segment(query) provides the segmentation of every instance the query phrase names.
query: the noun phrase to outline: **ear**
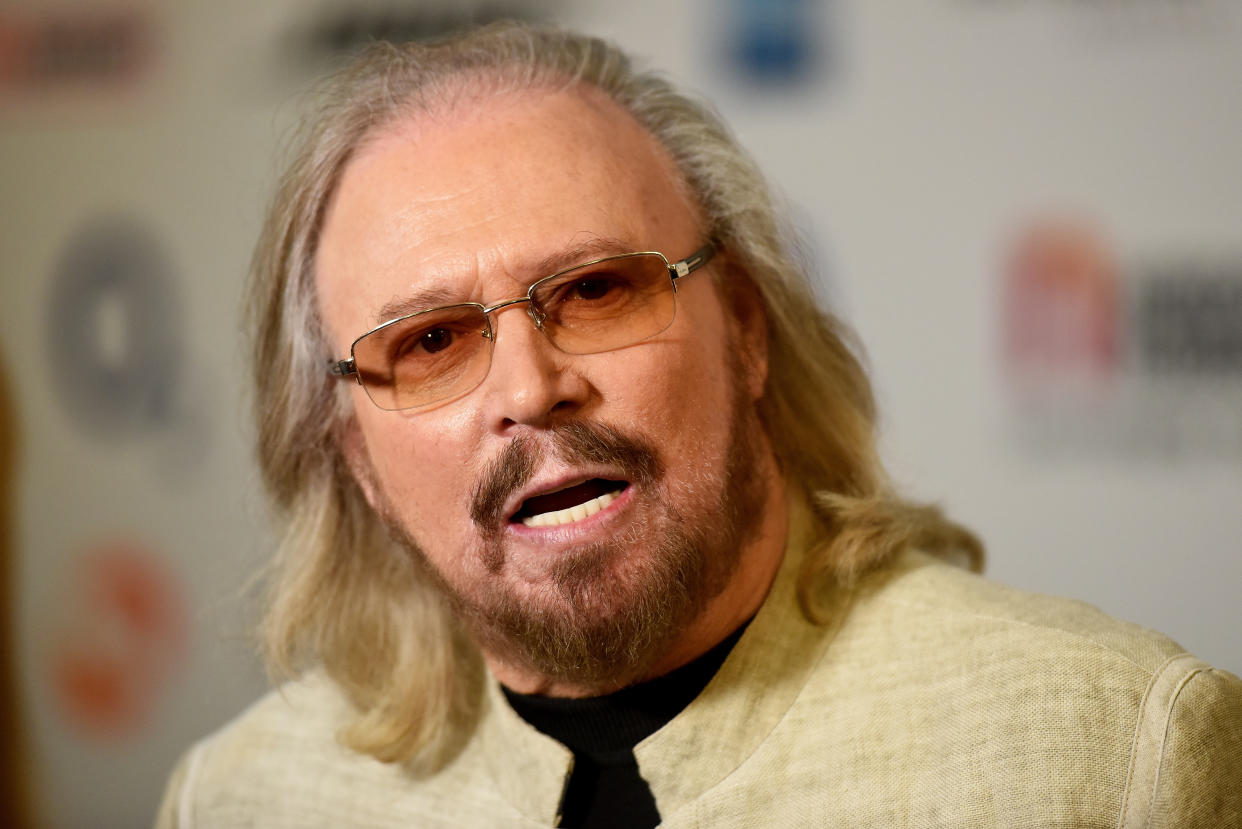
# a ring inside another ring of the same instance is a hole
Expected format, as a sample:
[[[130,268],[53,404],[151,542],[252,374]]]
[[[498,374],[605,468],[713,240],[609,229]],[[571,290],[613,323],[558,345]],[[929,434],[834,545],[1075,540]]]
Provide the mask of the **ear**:
[[[379,513],[378,487],[364,438],[356,420],[351,416],[337,431],[337,441],[345,461],[355,482],[373,510]]]
[[[757,401],[763,396],[767,381],[769,357],[767,308],[762,295],[749,274],[729,262],[723,275],[723,290],[726,306],[732,317],[734,342],[751,399]]]

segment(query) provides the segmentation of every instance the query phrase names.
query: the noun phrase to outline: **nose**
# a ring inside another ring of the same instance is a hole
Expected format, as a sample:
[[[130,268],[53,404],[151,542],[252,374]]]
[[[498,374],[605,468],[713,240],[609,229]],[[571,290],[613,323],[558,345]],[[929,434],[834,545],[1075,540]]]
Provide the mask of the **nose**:
[[[544,427],[581,409],[591,397],[590,383],[573,363],[581,360],[558,350],[539,329],[528,302],[519,305],[525,313],[494,313],[492,326],[495,338],[491,368],[484,384],[483,402],[485,417],[490,429],[500,434],[508,434],[520,427]]]

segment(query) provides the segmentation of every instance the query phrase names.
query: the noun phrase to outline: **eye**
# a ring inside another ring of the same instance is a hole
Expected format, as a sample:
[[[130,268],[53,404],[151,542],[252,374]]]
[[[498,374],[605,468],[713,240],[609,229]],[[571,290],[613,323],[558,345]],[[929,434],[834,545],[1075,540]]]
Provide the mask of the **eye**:
[[[607,277],[598,275],[590,278],[580,279],[574,283],[566,298],[586,300],[598,300],[603,298],[615,288],[615,280]]]
[[[616,257],[576,268],[548,278],[538,283],[531,297],[535,308],[546,315],[546,326],[570,327],[599,323],[624,316],[643,307],[669,283],[667,267],[660,256],[639,254]]]
[[[417,340],[417,345],[421,345],[424,350],[429,353],[435,353],[443,350],[449,347],[455,338],[454,332],[444,328],[434,328],[423,333]]]
[[[409,332],[399,340],[394,341],[390,361],[422,361],[434,356],[445,356],[456,353],[460,347],[462,338],[467,332],[459,325],[432,324]]]
[[[603,271],[580,276],[564,282],[552,282],[544,287],[542,301],[553,306],[580,303],[588,303],[597,304],[605,302],[611,303],[621,299],[629,292],[630,282],[625,275],[610,271]]]

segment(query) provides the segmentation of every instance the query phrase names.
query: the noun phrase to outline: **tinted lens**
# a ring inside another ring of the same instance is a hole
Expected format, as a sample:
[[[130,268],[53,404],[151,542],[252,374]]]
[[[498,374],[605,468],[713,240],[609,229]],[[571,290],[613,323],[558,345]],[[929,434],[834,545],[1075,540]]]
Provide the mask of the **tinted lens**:
[[[667,262],[660,254],[641,253],[615,257],[567,271],[541,281],[534,286],[532,297],[536,312],[540,316],[543,329],[555,345],[565,352],[579,354],[594,353],[633,344],[658,334],[672,323],[675,313],[675,295]]]
[[[397,410],[421,406],[447,399],[471,389],[483,379],[490,365],[491,341],[484,336],[488,321],[478,305],[459,305],[428,311],[398,320],[365,335],[354,344],[353,355],[361,382],[374,403],[382,409]]]

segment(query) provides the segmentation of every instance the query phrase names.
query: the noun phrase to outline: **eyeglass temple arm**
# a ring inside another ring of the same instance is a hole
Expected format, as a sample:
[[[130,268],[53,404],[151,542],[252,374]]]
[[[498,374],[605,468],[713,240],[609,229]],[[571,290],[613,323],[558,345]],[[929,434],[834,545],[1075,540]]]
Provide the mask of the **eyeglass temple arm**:
[[[352,375],[357,375],[357,369],[354,359],[350,359],[338,361],[334,360],[329,360],[329,373],[339,378],[344,379]]]
[[[673,263],[670,267],[674,272],[672,278],[675,280],[688,275],[702,266],[715,256],[717,249],[714,243],[710,242],[702,248],[679,262]]]

